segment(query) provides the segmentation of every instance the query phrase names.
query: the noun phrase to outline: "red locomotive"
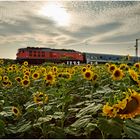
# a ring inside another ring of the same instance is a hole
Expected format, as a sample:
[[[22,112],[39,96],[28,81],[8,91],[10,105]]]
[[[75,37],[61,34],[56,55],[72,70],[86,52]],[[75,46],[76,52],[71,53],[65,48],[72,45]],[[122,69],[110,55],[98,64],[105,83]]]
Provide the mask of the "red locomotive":
[[[83,62],[84,58],[82,53],[77,51],[72,50],[60,49],[43,48],[33,47],[28,47],[26,48],[22,48],[18,49],[18,53],[16,54],[17,56],[16,60],[20,63],[23,63],[24,61],[28,61],[28,63],[33,64],[40,64],[44,62],[48,62],[61,63],[63,62],[69,64],[69,63],[74,64],[78,63]]]

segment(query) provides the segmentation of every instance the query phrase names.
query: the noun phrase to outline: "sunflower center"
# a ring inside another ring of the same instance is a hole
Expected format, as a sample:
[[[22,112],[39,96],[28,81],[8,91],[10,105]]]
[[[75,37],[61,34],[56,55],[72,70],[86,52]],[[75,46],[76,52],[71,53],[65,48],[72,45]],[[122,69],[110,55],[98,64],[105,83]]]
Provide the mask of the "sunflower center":
[[[62,74],[59,74],[58,77],[62,77]]]
[[[3,84],[5,85],[9,85],[7,84],[9,83],[4,81]]]
[[[88,79],[91,75],[88,71],[85,75]]]
[[[47,75],[47,80],[52,80],[52,76],[51,75]]]
[[[136,64],[136,67],[139,68],[139,64]]]
[[[63,78],[69,79],[70,77],[70,75],[69,74],[65,74],[64,73]]]
[[[24,74],[29,76],[29,73],[27,72]]]
[[[117,113],[122,114],[127,114],[131,113],[136,110],[139,105],[139,104],[136,98],[132,97],[132,100],[131,101],[127,103],[126,107],[122,110],[121,110]]]
[[[86,70],[86,68],[83,68],[83,72],[87,71]]]
[[[114,74],[115,77],[119,77],[120,75],[120,71],[118,70],[116,70]]]
[[[37,78],[38,76],[38,74],[34,74],[34,77]]]
[[[116,68],[113,66],[111,66],[110,69],[112,71]]]
[[[125,68],[124,64],[122,67],[121,65],[121,69],[124,69]]]
[[[17,78],[17,81],[20,82],[22,80],[19,78]]]
[[[13,110],[16,115],[18,113],[17,109],[15,109]]]
[[[26,85],[28,85],[29,82],[26,80],[24,80],[23,84]]]

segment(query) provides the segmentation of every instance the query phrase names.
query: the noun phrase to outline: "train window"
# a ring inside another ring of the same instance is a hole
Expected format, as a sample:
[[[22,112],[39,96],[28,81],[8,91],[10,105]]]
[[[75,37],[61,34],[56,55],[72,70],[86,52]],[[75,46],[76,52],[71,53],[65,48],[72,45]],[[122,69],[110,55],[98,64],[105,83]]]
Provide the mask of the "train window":
[[[102,59],[102,56],[99,57]]]
[[[42,52],[42,57],[45,57],[45,52]]]
[[[32,56],[32,51],[29,51],[29,56]]]
[[[24,53],[24,50],[22,50],[22,53]]]
[[[36,57],[36,54],[34,54],[34,57]]]
[[[38,57],[40,57],[40,54],[38,54]]]

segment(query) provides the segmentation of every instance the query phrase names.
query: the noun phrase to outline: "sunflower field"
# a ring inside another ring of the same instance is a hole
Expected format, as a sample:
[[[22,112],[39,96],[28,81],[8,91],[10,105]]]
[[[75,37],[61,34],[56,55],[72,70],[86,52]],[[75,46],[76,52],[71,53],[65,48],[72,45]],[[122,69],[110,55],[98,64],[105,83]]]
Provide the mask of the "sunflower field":
[[[125,139],[129,138],[136,139],[140,138],[140,63],[136,63],[133,65],[128,65],[124,62],[119,64],[108,63],[95,65],[85,64],[69,66],[64,64],[45,63],[41,65],[30,65],[25,61],[22,65],[11,63],[13,62],[6,63],[2,58],[0,61],[0,138],[25,138],[44,139],[42,138],[65,139],[79,138],[88,139],[86,138],[99,139],[118,138]]]

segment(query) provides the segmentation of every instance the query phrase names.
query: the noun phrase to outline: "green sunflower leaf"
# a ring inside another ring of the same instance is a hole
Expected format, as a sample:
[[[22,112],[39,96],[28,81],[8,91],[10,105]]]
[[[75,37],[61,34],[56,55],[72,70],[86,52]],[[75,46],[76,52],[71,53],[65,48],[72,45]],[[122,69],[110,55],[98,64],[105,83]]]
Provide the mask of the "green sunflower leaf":
[[[86,114],[96,114],[98,110],[100,110],[102,106],[102,104],[95,105],[97,104],[93,103],[88,106],[80,110],[78,114],[75,116],[79,118],[82,116]]]
[[[19,132],[26,132],[27,131],[32,127],[31,122],[26,122],[26,123],[18,127],[20,128],[16,131]]]
[[[72,127],[81,128],[85,127],[90,121],[92,117],[91,115],[86,115],[80,118],[71,125]]]
[[[129,120],[131,119],[127,119],[125,122],[124,128],[123,128],[125,133],[131,138],[136,139],[140,139],[140,117],[138,117],[134,119]]]
[[[121,138],[122,128],[122,120],[118,119],[111,119],[103,118],[99,118],[98,126],[101,131],[106,135],[109,136],[110,134],[111,138]]]
[[[31,126],[31,121],[27,122],[29,121],[23,120],[22,121],[14,125],[12,124],[8,124],[8,125],[5,129],[7,134],[11,134],[22,133],[28,131],[30,128],[31,130],[32,124]]]
[[[44,123],[48,122],[52,120],[52,115],[48,115],[45,117],[40,117],[37,122],[38,123],[36,123],[32,126],[38,126],[42,124],[43,123]]]

